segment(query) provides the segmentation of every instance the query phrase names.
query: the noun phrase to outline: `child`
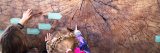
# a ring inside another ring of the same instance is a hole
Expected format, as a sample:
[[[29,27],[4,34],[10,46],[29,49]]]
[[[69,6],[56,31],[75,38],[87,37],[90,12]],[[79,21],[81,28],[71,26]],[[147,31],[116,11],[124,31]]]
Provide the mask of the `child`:
[[[74,33],[76,36],[76,38],[79,42],[79,44],[77,48],[75,48],[74,53],[90,53],[90,50],[88,46],[86,41],[85,40],[82,36],[82,33],[78,30],[77,29],[77,24],[76,27],[74,31]]]
[[[52,36],[49,32],[45,38],[45,40],[47,43],[46,44],[47,52],[50,53],[73,53],[73,49],[75,48],[77,44],[76,45],[77,42],[75,38],[75,36],[72,31],[73,30],[70,31],[69,29],[65,28],[59,28],[61,29],[53,33],[53,34]]]

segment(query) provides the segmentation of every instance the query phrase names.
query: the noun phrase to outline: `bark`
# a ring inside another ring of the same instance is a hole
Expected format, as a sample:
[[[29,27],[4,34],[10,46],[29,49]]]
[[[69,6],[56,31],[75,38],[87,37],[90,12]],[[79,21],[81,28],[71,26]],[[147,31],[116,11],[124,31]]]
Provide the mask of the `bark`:
[[[54,32],[54,28],[55,24],[53,20],[49,20],[45,17],[47,17],[47,13],[57,9],[59,9],[59,11],[63,16],[61,20],[59,20],[60,22],[60,27],[68,27],[72,29],[74,29],[75,25],[77,24],[79,29],[81,30],[85,38],[88,42],[92,53],[158,53],[160,49],[159,44],[154,41],[156,34],[157,36],[160,32],[160,14],[160,4],[160,0],[0,0],[0,18],[1,23],[0,28],[4,29],[9,23],[9,18],[12,17],[21,17],[23,11],[31,7],[34,11],[35,16],[33,18],[26,27],[29,27],[36,28],[38,23],[40,22],[51,23],[53,27],[52,30],[48,31],[41,31],[41,35],[39,37],[43,40],[47,32]]]

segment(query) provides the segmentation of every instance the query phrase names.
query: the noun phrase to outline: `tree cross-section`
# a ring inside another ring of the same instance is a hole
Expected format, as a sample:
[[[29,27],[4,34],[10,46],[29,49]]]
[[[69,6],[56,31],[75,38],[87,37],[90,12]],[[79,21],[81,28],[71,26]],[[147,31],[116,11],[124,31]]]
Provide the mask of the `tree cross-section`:
[[[54,25],[53,21],[46,18],[45,18],[49,12],[53,12],[58,10],[62,15],[62,17],[60,21],[60,26],[63,27],[68,27],[72,29],[74,29],[75,25],[78,25],[78,27],[82,32],[83,35],[84,33],[84,37],[88,42],[92,53],[156,53],[160,52],[160,47],[159,43],[155,42],[155,36],[159,34],[160,34],[160,0],[0,0],[0,29],[5,29],[5,27],[9,25],[9,20],[13,17],[20,17],[22,16],[22,12],[29,8],[33,9],[33,10],[35,14],[31,20],[27,25],[26,27],[30,27],[35,28],[38,26],[38,23],[48,23],[52,24],[52,27],[50,31],[41,31],[40,35],[44,35],[39,37],[43,40],[44,40],[44,36],[45,36],[47,32],[54,32],[53,30]]]

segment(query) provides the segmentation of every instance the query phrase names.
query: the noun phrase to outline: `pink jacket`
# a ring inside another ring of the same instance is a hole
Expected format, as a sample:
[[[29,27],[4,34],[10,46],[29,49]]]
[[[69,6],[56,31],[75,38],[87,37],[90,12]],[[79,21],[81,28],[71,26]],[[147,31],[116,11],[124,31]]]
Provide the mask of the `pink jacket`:
[[[79,50],[81,49],[77,47],[74,49],[74,53],[84,53],[86,52]]]

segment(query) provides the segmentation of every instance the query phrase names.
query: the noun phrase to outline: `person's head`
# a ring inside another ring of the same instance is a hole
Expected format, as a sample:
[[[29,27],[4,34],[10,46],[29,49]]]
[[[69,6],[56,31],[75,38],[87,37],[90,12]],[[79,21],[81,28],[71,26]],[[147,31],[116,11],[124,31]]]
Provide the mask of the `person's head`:
[[[21,33],[20,29],[14,29],[17,27],[13,26],[11,26],[7,28],[8,32],[7,30],[6,32],[2,34],[1,42],[2,48],[2,53],[20,53],[24,51],[25,51],[26,47],[26,43],[24,42],[26,42],[26,38],[22,32]],[[8,33],[9,32],[11,33]]]
[[[53,53],[51,52],[56,53],[64,53],[69,49],[71,49],[71,51],[67,51],[73,53],[73,49],[76,45],[77,43],[77,39],[76,41],[75,36],[72,29],[66,28],[61,28],[61,29],[53,34],[54,36],[54,37],[50,43],[50,44],[47,45],[48,52],[49,52]]]

